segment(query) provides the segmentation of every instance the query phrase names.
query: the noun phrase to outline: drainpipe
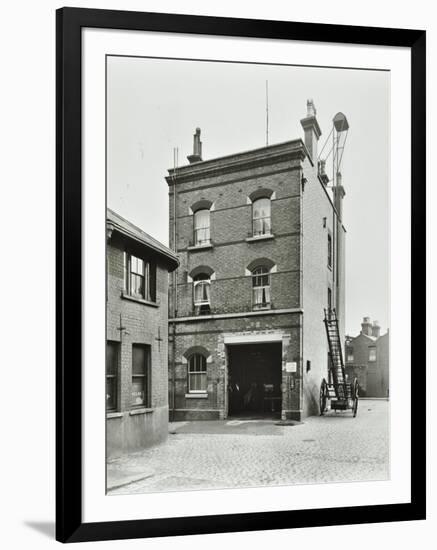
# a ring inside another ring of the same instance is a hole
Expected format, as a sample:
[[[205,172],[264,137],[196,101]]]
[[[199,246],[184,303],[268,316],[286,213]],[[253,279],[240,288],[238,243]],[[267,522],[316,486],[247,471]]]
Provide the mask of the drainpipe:
[[[176,170],[178,163],[178,149],[174,148],[174,161],[173,184],[173,250],[177,256],[177,202],[176,179]],[[173,422],[175,419],[175,392],[176,370],[176,322],[173,322],[173,331],[172,354],[172,411],[171,418]],[[178,310],[177,305],[178,294],[177,293],[177,286],[178,268],[176,268],[173,273],[173,318],[176,319]]]
[[[299,305],[302,311],[304,311],[303,286],[303,278],[304,246],[303,240],[304,238],[304,219],[303,215],[304,201],[304,185],[301,185],[300,204],[300,276]],[[304,313],[300,312],[301,323],[300,334],[300,348],[299,367],[300,373],[299,396],[299,410],[303,411],[304,403],[304,394],[303,390],[304,378],[304,369],[303,365],[304,361]],[[303,170],[301,170],[301,181],[304,177]]]

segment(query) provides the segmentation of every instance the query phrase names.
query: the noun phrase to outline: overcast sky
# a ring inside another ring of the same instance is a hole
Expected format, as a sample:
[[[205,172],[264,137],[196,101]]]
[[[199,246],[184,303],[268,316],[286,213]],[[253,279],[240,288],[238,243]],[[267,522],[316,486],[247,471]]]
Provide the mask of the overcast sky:
[[[389,325],[389,95],[390,77],[389,72],[342,69],[260,65],[155,59],[110,57],[108,61],[108,144],[108,206],[168,246],[168,187],[164,178],[173,164],[173,147],[179,147],[179,165],[186,164],[186,156],[192,153],[193,134],[196,127],[202,128],[203,160],[264,146],[266,137],[265,82],[269,81],[269,145],[304,136],[300,121],[306,114],[306,99],[313,98],[322,134],[319,144],[319,152],[331,130],[333,117],[340,110],[347,116],[350,127],[342,164],[343,183],[346,193],[343,212],[344,224],[347,230],[346,273],[346,332],[352,335],[358,334],[363,315],[379,320],[384,333]]]

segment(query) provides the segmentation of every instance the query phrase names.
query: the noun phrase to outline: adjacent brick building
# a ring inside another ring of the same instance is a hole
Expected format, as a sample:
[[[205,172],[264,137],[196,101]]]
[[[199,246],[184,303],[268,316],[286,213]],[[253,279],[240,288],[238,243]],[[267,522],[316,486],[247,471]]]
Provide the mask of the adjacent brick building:
[[[108,458],[140,449],[165,440],[168,432],[168,273],[177,267],[178,261],[172,251],[108,208],[107,215],[107,340],[106,363],[107,453]]]
[[[362,327],[359,335],[355,337],[346,336],[345,346],[346,356],[346,373],[351,381],[357,376],[361,396],[384,398],[389,396],[389,332],[380,336],[380,327],[378,321],[371,322],[370,317],[364,317],[361,326]]]
[[[235,415],[279,415],[284,419],[299,419],[318,412],[318,395],[322,378],[327,377],[328,349],[323,321],[323,308],[336,307],[340,321],[340,333],[344,339],[344,252],[345,230],[341,222],[341,204],[344,194],[339,174],[337,187],[331,192],[323,164],[317,161],[317,144],[321,134],[313,103],[308,101],[308,114],[302,121],[304,138],[210,160],[203,160],[199,128],[195,133],[193,154],[188,157],[190,164],[169,170],[170,245],[181,260],[170,281],[169,358],[169,400],[171,419],[220,419]]]

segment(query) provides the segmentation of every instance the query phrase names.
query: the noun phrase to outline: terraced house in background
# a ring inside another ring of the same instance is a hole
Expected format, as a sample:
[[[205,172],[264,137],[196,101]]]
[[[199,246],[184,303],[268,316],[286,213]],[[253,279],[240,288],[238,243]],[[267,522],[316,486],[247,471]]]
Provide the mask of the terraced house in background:
[[[170,418],[175,420],[220,419],[236,416],[279,416],[283,419],[299,419],[317,413],[320,381],[328,376],[328,346],[323,322],[324,308],[337,308],[341,338],[344,342],[345,230],[342,224],[342,201],[345,193],[338,173],[335,187],[330,187],[323,161],[318,160],[318,143],[321,133],[313,101],[307,101],[307,117],[301,120],[304,137],[281,143],[209,160],[203,160],[199,129],[195,129],[193,154],[188,157],[189,164],[169,170],[170,246],[178,256],[181,266],[170,276],[169,297],[169,396]]]
[[[346,335],[345,343],[346,363],[346,372],[350,380],[358,379],[360,395],[366,397],[389,398],[389,330],[384,334],[380,335],[381,329],[377,320],[372,323],[370,317],[364,317],[361,326],[361,331],[357,336],[353,337]]]

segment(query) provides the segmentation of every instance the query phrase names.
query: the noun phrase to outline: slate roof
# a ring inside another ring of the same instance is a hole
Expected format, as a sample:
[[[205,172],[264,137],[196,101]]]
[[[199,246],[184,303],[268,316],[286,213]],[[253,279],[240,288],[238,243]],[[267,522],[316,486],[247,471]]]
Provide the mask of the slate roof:
[[[140,243],[157,253],[166,260],[172,270],[176,269],[179,265],[178,257],[175,255],[173,251],[141,229],[109,208],[107,208],[107,225],[112,226],[115,231]]]

